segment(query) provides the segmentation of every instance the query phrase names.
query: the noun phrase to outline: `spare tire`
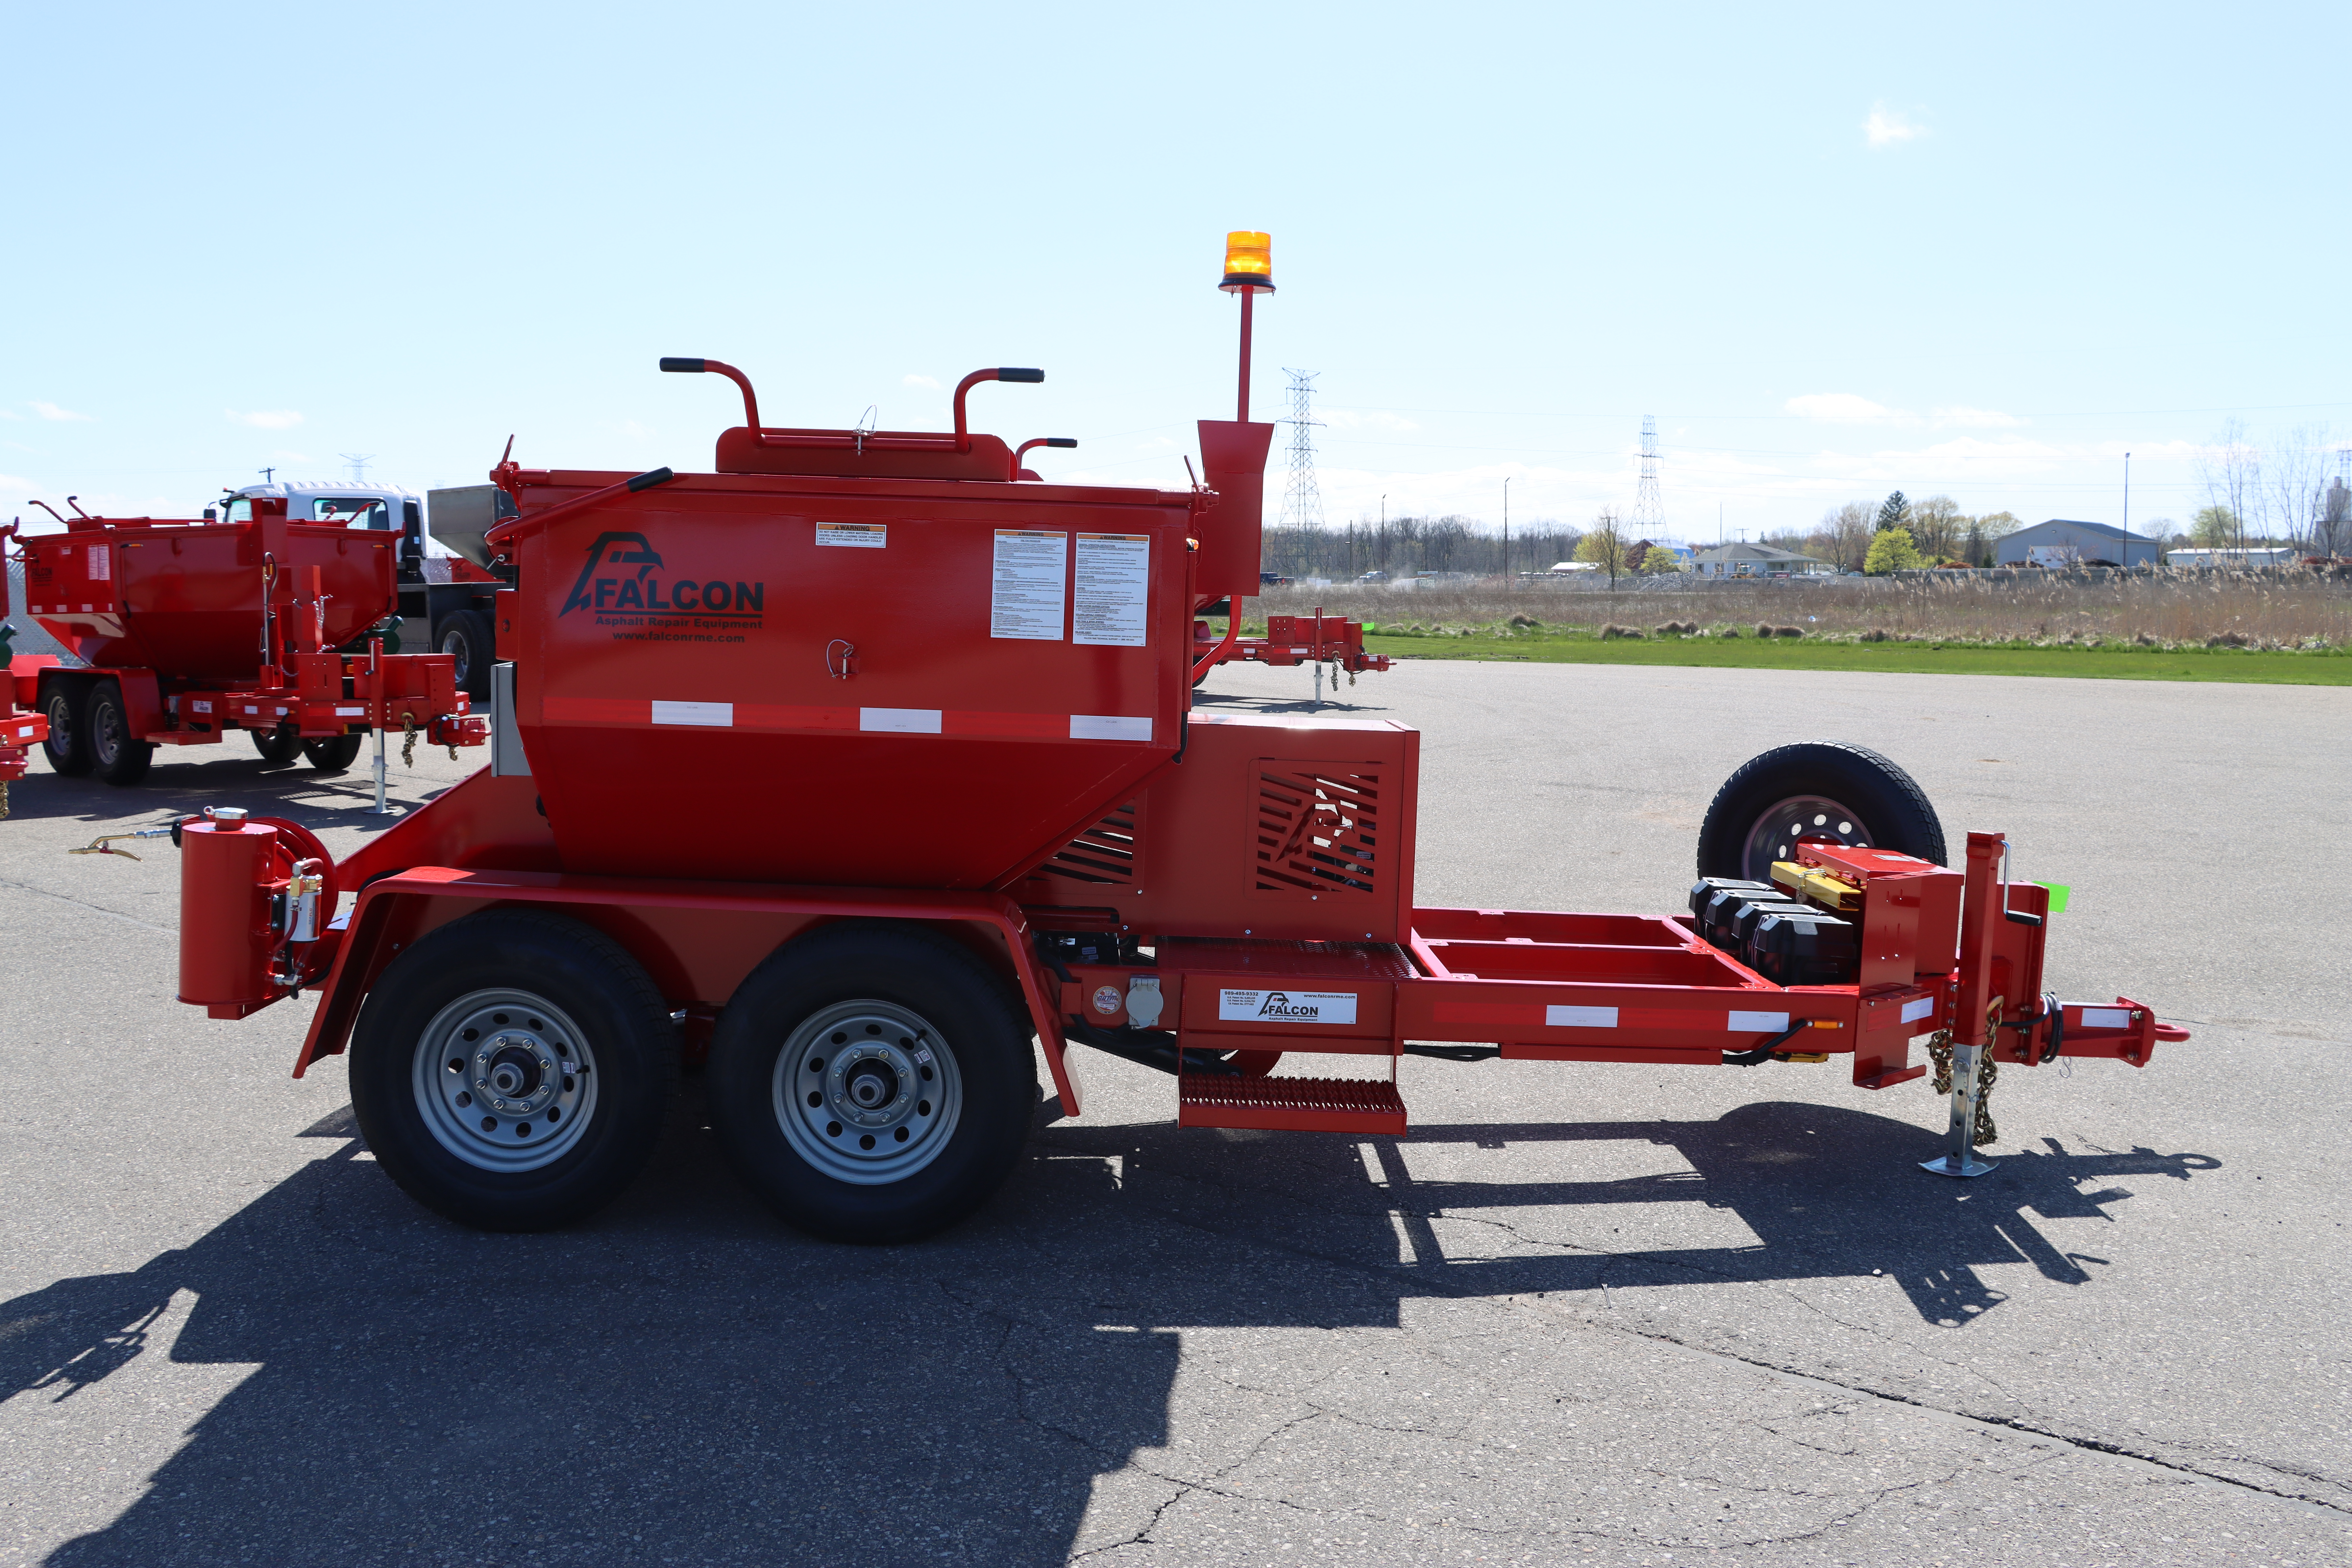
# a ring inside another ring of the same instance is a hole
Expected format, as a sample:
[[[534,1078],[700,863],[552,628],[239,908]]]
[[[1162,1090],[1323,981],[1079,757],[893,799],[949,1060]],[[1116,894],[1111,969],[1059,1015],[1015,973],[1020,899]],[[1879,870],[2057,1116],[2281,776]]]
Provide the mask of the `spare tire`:
[[[1942,826],[1925,794],[1903,768],[1874,751],[1849,743],[1815,742],[1791,744],[1765,752],[1738,769],[1719,790],[1705,816],[1697,847],[1698,875],[1769,880],[1772,862],[1791,857],[1798,837],[1823,837],[1844,844],[1893,849],[1941,866],[1948,856]]]

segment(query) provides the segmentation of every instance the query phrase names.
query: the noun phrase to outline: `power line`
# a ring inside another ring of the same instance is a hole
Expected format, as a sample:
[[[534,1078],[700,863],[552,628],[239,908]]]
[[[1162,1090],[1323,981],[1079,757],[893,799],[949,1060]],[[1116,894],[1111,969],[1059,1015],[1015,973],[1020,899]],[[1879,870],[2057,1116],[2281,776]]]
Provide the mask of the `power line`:
[[[1288,479],[1278,520],[1280,524],[1297,527],[1322,527],[1324,517],[1315,468],[1311,429],[1323,422],[1311,417],[1312,383],[1318,374],[1284,367],[1289,378],[1290,416],[1286,422],[1292,427]]]

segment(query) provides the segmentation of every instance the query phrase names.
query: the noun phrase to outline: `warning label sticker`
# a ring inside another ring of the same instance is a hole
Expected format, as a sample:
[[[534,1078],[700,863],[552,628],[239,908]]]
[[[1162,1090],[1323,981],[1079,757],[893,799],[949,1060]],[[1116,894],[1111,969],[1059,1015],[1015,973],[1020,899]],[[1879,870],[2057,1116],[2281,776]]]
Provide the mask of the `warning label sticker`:
[[[1296,1024],[1351,1025],[1356,1022],[1357,994],[1352,993],[1317,993],[1272,990],[1221,989],[1219,993],[1219,1020],[1251,1020]]]
[[[875,524],[818,521],[814,525],[814,543],[819,546],[887,548],[887,524]]]
[[[1065,634],[1065,591],[1068,556],[1068,534],[1059,531],[1002,529],[995,531],[991,606],[991,637],[1062,641]]]
[[[1077,535],[1072,616],[1073,641],[1081,646],[1141,647],[1146,645],[1150,551],[1150,536],[1082,532]]]

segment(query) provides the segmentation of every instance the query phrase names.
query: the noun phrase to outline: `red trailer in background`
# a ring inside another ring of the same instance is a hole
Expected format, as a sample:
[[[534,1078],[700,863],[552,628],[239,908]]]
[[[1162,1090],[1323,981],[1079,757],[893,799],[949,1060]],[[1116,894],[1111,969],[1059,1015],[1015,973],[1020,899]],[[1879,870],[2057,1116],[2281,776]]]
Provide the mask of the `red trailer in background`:
[[[455,686],[450,658],[350,650],[395,605],[394,533],[349,528],[345,519],[293,521],[283,496],[253,498],[250,519],[233,521],[63,516],[64,532],[20,539],[28,613],[85,664],[13,668],[20,700],[29,698],[47,723],[42,742],[54,770],[129,786],[143,777],[158,746],[215,745],[241,729],[272,762],[301,756],[325,773],[349,768],[369,730],[412,733],[449,747],[483,744],[488,730]]]
[[[2139,1003],[2070,1004],[2042,992],[2045,890],[2005,878],[2000,836],[1974,833],[1951,869],[1935,812],[1899,767],[1856,746],[1788,745],[1739,769],[1709,808],[1686,910],[1661,916],[1419,908],[1412,895],[1420,735],[1390,721],[1295,722],[1192,710],[1195,606],[1255,586],[1265,426],[1203,423],[1204,487],[1181,491],[1027,483],[1005,443],[966,428],[963,395],[984,381],[1039,381],[1036,371],[981,371],[959,388],[951,433],[767,428],[740,371],[688,358],[662,369],[727,376],[740,387],[745,421],[721,433],[710,472],[495,468],[515,510],[485,541],[516,585],[499,595],[491,763],[337,865],[302,832],[225,812],[184,826],[180,999],[233,1019],[315,988],[320,994],[296,1070],[345,1051],[355,1115],[377,1163],[420,1202],[487,1229],[543,1228],[593,1212],[633,1179],[652,1149],[679,1065],[708,1060],[709,1116],[736,1171],[782,1216],[820,1235],[860,1242],[912,1238],[970,1215],[1011,1171],[1033,1121],[1040,1053],[1065,1115],[1085,1110],[1080,1060],[1093,1049],[1167,1072],[1181,1126],[1404,1134],[1403,1057],[1747,1067],[1850,1059],[1855,1086],[1879,1092],[1947,1067],[1953,1131],[1936,1171],[1974,1176],[1991,1068],[2101,1057],[2146,1066],[2158,1041],[2185,1039]],[[1265,281],[1263,236],[1246,236],[1227,277]]]
[[[0,819],[5,819],[8,810],[8,784],[25,775],[31,748],[47,738],[47,721],[37,711],[37,690],[39,670],[58,662],[54,656],[15,655],[10,646],[16,628],[6,620],[12,610],[9,578],[0,571],[0,659],[6,663],[8,679],[0,686]],[[0,563],[5,563],[7,543],[17,532],[16,523],[0,529]]]

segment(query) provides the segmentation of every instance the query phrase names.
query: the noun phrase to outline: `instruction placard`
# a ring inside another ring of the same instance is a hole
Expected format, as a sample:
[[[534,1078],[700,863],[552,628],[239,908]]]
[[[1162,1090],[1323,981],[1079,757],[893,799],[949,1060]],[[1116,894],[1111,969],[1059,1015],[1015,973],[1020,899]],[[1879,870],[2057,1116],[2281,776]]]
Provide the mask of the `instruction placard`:
[[[1149,536],[1080,532],[1076,537],[1072,622],[1074,642],[1081,646],[1143,647],[1147,641],[1147,610],[1150,542]]]
[[[1060,641],[1065,637],[1065,589],[1068,561],[1068,535],[1059,531],[995,530],[992,593],[992,637]]]

